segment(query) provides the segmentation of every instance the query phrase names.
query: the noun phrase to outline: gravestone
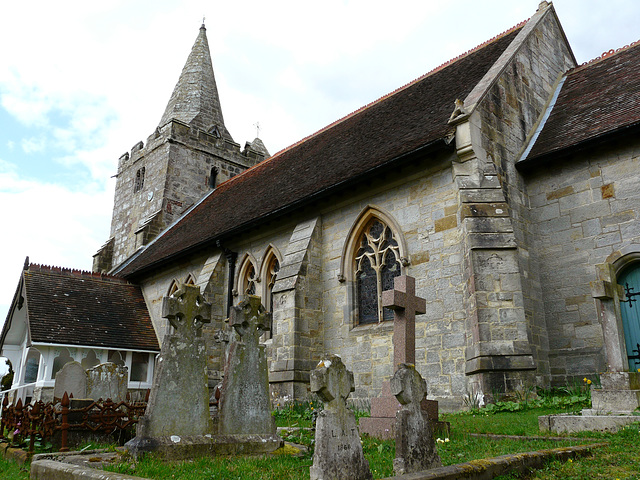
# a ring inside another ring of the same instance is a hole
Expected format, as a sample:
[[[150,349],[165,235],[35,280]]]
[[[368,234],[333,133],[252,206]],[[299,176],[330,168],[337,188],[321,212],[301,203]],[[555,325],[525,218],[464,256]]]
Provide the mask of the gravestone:
[[[101,399],[105,400],[110,399],[115,403],[124,402],[126,398],[128,387],[128,370],[126,366],[120,366],[111,362],[106,362],[89,369],[86,371],[87,377],[87,397],[96,400]]]
[[[394,310],[393,357],[393,367],[394,373],[399,364],[415,364],[415,316],[426,312],[426,300],[415,295],[415,278],[407,276],[399,276],[394,278],[394,290],[383,291],[382,298],[383,306]],[[389,382],[385,381],[382,386],[382,391],[380,397],[371,399],[371,417],[360,418],[360,428],[362,432],[374,437],[385,439],[395,438],[396,415],[401,405],[391,392]],[[440,422],[438,418],[438,401],[423,399],[422,404],[423,413],[427,415],[433,430],[449,432],[449,422]]]
[[[310,469],[310,480],[372,479],[368,462],[363,455],[362,447],[354,413],[346,405],[346,400],[355,387],[353,373],[347,370],[339,356],[329,355],[324,358],[310,376],[311,391],[317,394],[324,403],[324,408],[317,418],[315,438],[315,449],[313,459],[313,464]]]
[[[421,402],[426,397],[427,391],[426,382],[413,365],[400,364],[390,382],[391,390],[403,407],[396,413],[396,457],[394,461],[394,475],[400,475],[422,471],[441,466],[441,461],[437,452],[431,428],[428,421],[422,413]]]
[[[83,399],[87,398],[87,373],[80,363],[75,360],[64,365],[56,374],[54,388],[54,399],[61,399],[65,392],[71,397],[78,399]]]
[[[260,336],[268,329],[270,315],[262,305],[260,297],[249,295],[246,299],[232,308],[229,323],[241,339],[231,342],[224,373],[219,402],[219,435],[241,435],[248,434],[275,435],[276,428],[270,405],[268,370],[265,346],[259,343]],[[277,436],[277,440],[278,444],[282,441]]]
[[[163,298],[162,312],[174,328],[176,333],[166,336],[163,342],[145,415],[139,419],[135,438],[125,444],[134,457],[149,452],[157,452],[168,458],[187,458],[207,450],[207,444],[213,433],[213,426],[209,413],[208,379],[206,372],[206,349],[202,333],[202,326],[210,321],[211,304],[206,302],[200,293],[199,287],[191,285],[181,284],[178,290],[170,296]]]

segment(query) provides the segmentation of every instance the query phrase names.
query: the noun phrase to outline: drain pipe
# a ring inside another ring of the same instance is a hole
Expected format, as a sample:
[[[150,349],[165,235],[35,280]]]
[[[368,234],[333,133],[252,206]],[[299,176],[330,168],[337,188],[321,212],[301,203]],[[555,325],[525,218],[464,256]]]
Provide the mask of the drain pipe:
[[[219,239],[216,243],[218,248],[222,249],[223,252],[227,260],[229,266],[228,271],[229,278],[228,279],[227,305],[226,314],[228,319],[230,315],[230,311],[233,301],[233,286],[235,274],[235,266],[237,258],[237,252],[234,252],[222,246],[221,242]]]

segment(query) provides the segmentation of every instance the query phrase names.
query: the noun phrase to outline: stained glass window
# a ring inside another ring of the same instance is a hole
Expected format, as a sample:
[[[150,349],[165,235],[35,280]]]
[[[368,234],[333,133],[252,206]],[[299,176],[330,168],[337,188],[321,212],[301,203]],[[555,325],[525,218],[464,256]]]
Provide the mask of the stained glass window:
[[[280,270],[280,266],[277,257],[273,256],[270,261],[267,271],[267,283],[269,302],[269,312],[273,312],[273,297],[272,293],[275,283],[278,271]]]
[[[256,295],[256,271],[254,265],[250,262],[245,271],[243,282],[243,293],[246,295]]]
[[[393,288],[393,279],[401,273],[399,246],[390,228],[375,217],[367,225],[361,235],[359,243],[360,247],[356,253],[355,262],[355,277],[358,314],[358,320],[360,324],[375,323],[393,319],[393,311],[382,308],[382,292]]]

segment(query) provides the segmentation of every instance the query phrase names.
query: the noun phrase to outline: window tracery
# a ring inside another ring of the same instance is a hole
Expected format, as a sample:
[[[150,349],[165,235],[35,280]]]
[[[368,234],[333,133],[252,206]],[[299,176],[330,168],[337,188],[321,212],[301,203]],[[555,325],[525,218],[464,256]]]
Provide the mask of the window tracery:
[[[358,242],[359,247],[356,251],[355,258],[354,275],[358,316],[358,323],[362,324],[375,323],[393,319],[393,312],[382,308],[382,292],[393,288],[394,278],[401,274],[401,259],[400,248],[391,228],[379,219],[374,217],[366,225],[360,235]]]

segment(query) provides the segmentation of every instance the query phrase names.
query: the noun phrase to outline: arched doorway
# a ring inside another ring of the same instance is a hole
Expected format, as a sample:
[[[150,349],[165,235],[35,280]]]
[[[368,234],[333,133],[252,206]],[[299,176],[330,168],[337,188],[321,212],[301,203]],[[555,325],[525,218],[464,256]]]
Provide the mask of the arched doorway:
[[[617,276],[617,283],[625,288],[625,300],[620,300],[620,307],[629,367],[630,371],[634,372],[640,369],[640,262],[634,262],[622,270]]]

